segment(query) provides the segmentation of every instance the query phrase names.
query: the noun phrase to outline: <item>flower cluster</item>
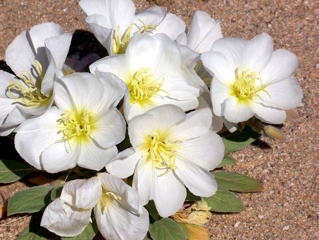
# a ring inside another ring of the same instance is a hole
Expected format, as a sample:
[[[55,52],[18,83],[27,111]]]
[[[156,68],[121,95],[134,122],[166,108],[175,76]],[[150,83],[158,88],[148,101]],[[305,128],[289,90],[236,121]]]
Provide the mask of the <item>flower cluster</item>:
[[[298,59],[294,54],[282,49],[274,51],[271,37],[265,32],[250,40],[235,38],[223,38],[220,24],[203,11],[196,11],[189,30],[181,19],[158,6],[136,13],[132,0],[81,0],[79,5],[87,16],[86,22],[98,41],[107,49],[109,56],[96,61],[89,66],[90,73],[72,71],[64,65],[71,42],[72,34],[64,33],[61,26],[53,23],[46,23],[35,26],[29,31],[23,31],[7,48],[5,60],[16,75],[0,71],[1,82],[0,87],[0,133],[3,137],[15,132],[15,148],[22,158],[35,168],[55,174],[78,166],[100,172],[88,179],[77,179],[65,183],[60,197],[49,204],[43,215],[41,225],[61,236],[75,236],[81,233],[90,221],[92,209],[100,232],[106,239],[143,239],[148,231],[149,217],[144,206],[152,199],[160,216],[169,217],[181,209],[186,198],[186,188],[196,196],[209,197],[217,191],[217,183],[210,171],[216,168],[224,157],[224,144],[217,132],[223,129],[234,131],[257,121],[272,124],[280,124],[286,120],[286,111],[299,106],[302,96],[301,88],[293,75],[298,66]],[[118,153],[117,146],[126,139],[132,146]],[[121,180],[133,175],[132,187]]]

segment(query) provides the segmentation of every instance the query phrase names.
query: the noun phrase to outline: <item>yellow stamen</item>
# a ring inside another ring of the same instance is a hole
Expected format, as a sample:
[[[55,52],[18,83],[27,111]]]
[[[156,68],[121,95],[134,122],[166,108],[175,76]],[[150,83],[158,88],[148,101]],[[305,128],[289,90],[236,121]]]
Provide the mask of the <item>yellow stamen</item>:
[[[14,98],[18,100],[26,106],[31,107],[38,107],[44,104],[48,103],[50,97],[48,97],[41,93],[40,89],[36,86],[36,82],[35,80],[30,72],[26,72],[26,75],[19,74],[16,76],[20,78],[20,82],[19,80],[13,81],[11,83],[8,87],[8,92],[11,97]],[[41,64],[36,60],[35,70],[37,75],[36,78],[40,80],[39,81],[43,79],[43,73]]]
[[[153,74],[149,73],[151,69],[146,69],[142,68],[133,74],[133,75],[127,82],[128,88],[130,92],[130,102],[131,106],[136,102],[137,102],[141,105],[147,104],[151,104],[150,100],[149,99],[160,91],[165,91],[161,89],[164,80],[163,78],[161,82],[154,78]]]
[[[125,32],[125,33],[121,38],[120,33],[120,26],[118,26],[116,30],[113,32],[111,42],[111,47],[113,51],[114,54],[123,54],[125,53],[129,43],[131,39],[131,32],[133,28],[134,24],[135,25],[139,28],[139,31],[135,32],[137,33],[135,34],[144,33],[149,30],[156,30],[155,26],[153,25],[146,25],[142,20],[138,19],[142,24],[142,26],[140,27],[133,23],[130,26]]]
[[[110,191],[107,191],[103,186],[102,188],[102,195],[98,203],[99,207],[105,212],[107,211],[108,207],[114,203],[114,201],[120,201],[123,199],[118,195]]]
[[[177,169],[176,162],[177,151],[179,148],[179,144],[183,141],[181,140],[173,141],[169,140],[170,133],[168,131],[164,131],[156,130],[153,134],[145,136],[145,142],[141,146],[142,150],[147,152],[146,157],[147,161],[152,161],[158,169],[166,169],[167,171],[159,176],[167,174],[173,170]]]
[[[267,86],[268,86],[272,83],[271,82],[264,86],[261,79],[260,74],[257,72],[250,72],[250,68],[245,71],[242,70],[242,67],[238,67],[236,70],[236,80],[233,86],[232,85],[232,90],[231,95],[233,95],[237,97],[239,101],[246,101],[250,100],[254,97],[255,97],[258,92],[263,91],[267,93],[269,97],[270,97],[269,93],[265,90]],[[256,86],[258,81],[260,82],[260,86]]]
[[[80,142],[87,141],[89,140],[89,136],[90,132],[96,128],[95,124],[95,115],[92,111],[84,109],[84,110],[80,111],[66,110],[64,114],[58,119],[58,123],[60,124],[60,131],[63,135],[63,139],[60,140],[62,141],[67,140],[70,148],[71,149],[70,139],[74,139]]]

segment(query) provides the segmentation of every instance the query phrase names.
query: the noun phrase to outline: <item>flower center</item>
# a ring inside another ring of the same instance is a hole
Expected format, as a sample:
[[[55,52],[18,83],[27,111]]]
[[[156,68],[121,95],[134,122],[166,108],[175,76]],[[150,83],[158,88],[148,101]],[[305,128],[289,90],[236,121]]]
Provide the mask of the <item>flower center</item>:
[[[149,73],[150,69],[146,69],[142,68],[141,69],[134,73],[133,77],[127,82],[128,88],[130,92],[130,102],[131,106],[136,102],[137,102],[141,105],[145,104],[146,103],[150,103],[149,99],[162,89],[161,88],[164,80],[163,78],[162,82],[157,82],[157,78],[156,80],[153,75]]]
[[[146,159],[154,162],[157,168],[162,169],[166,169],[167,171],[161,175],[166,174],[177,168],[176,164],[175,166],[178,147],[178,144],[183,141],[170,141],[168,137],[170,132],[155,131],[155,133],[145,136],[145,142],[143,145],[143,149],[147,152]]]
[[[120,196],[115,194],[115,193],[108,191],[103,187],[102,188],[102,195],[98,203],[100,209],[102,209],[102,211],[107,212],[108,207],[113,204],[116,199],[116,201],[120,201],[122,200]]]
[[[131,32],[133,28],[134,24],[135,25],[139,28],[139,31],[136,32],[136,34],[148,32],[146,31],[151,30],[156,30],[155,26],[153,25],[145,25],[145,24],[142,20],[138,19],[142,24],[142,26],[140,27],[136,25],[138,24],[133,23],[126,31],[124,35],[121,38],[120,33],[120,26],[118,26],[116,30],[113,32],[111,42],[111,46],[114,54],[124,54],[126,51],[128,44],[131,39]]]
[[[257,72],[250,72],[250,68],[245,71],[242,70],[242,67],[238,67],[235,72],[236,76],[236,80],[232,88],[232,94],[236,96],[241,100],[245,101],[246,100],[251,100],[259,91],[263,91],[267,93],[270,96],[266,90],[264,89],[272,83],[270,83],[265,86],[263,84],[259,73]],[[260,86],[257,85],[258,80],[260,82]]]
[[[88,141],[90,132],[96,128],[95,124],[95,116],[93,112],[89,110],[84,109],[84,110],[75,112],[71,110],[67,110],[58,120],[60,127],[60,131],[63,135],[63,137],[62,141],[66,139],[69,143],[70,148],[71,148],[70,143],[70,139],[74,139],[81,142],[84,141]]]
[[[28,76],[22,75],[17,75],[17,77],[19,77],[21,81],[12,81],[10,85],[8,87],[8,92],[12,98],[14,98],[22,102],[25,106],[32,107],[37,107],[42,105],[48,102],[50,97],[44,96],[36,85],[36,81],[35,80],[30,72],[26,72]],[[43,80],[43,73],[41,64],[36,60],[36,64],[35,69],[36,78]]]

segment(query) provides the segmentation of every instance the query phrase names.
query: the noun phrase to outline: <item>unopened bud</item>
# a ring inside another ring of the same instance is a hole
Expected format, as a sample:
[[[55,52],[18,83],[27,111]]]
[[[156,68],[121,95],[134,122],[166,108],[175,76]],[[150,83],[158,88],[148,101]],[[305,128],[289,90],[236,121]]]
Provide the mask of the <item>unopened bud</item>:
[[[287,139],[283,132],[277,128],[272,126],[264,126],[264,131],[266,135],[276,140],[285,142],[286,140],[287,142]]]

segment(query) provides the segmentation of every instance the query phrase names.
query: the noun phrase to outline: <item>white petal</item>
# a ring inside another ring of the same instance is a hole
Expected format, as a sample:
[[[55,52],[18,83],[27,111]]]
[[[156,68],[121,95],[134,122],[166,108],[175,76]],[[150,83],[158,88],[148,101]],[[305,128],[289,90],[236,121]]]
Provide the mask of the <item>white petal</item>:
[[[45,41],[45,45],[46,47],[49,51],[55,62],[56,66],[58,69],[62,69],[64,63],[66,59],[68,53],[72,38],[72,34],[68,33],[65,33],[59,36],[48,38]]]
[[[177,154],[183,158],[187,159],[197,165],[206,170],[212,170],[216,168],[224,157],[224,145],[222,140],[220,136],[213,132],[209,130],[206,134],[194,139],[187,140],[179,144],[180,148]]]
[[[134,117],[129,123],[128,130],[129,135],[131,143],[134,149],[141,143],[144,141],[145,136],[150,134],[156,129],[154,128],[159,128],[165,130],[183,121],[187,117],[183,110],[175,106],[171,105],[165,105],[158,107],[154,108],[148,111],[142,115]]]
[[[104,211],[97,206],[94,210],[98,228],[105,239],[120,240],[126,239],[129,240],[143,240],[148,230],[149,224],[149,218],[148,213],[144,207],[142,215],[137,215],[132,213],[121,207],[121,205],[116,202],[108,208],[107,211]]]
[[[244,52],[246,46],[248,41],[240,38],[223,38],[214,42],[214,43],[211,49],[213,51],[215,51],[223,54],[231,65],[233,69],[235,69],[240,66],[242,66],[242,60]]]
[[[221,81],[216,77],[215,76],[211,84],[210,94],[213,106],[214,115],[215,114],[218,116],[222,116],[223,114],[223,109],[222,105],[230,96],[231,92],[230,87]]]
[[[198,110],[187,114],[187,118],[182,122],[175,126],[173,129],[174,132],[172,138],[177,140],[180,139],[189,139],[197,137],[207,133],[212,123],[212,113],[210,109],[208,108],[203,108],[205,109]]]
[[[202,53],[201,58],[202,61],[205,68],[212,76],[215,75],[221,81],[225,84],[227,85],[235,82],[236,77],[235,75],[235,71],[237,67],[232,64],[222,53],[210,51],[211,52],[206,52]]]
[[[155,168],[155,173],[153,185],[154,191],[154,200],[156,208],[160,216],[165,217],[171,216],[175,213],[182,207],[184,202],[186,198],[186,190],[182,182],[178,179],[173,171],[170,172],[161,176],[159,175],[164,171],[160,171]]]
[[[1,78],[0,85],[0,97],[3,98],[10,98],[11,96],[7,89],[11,82],[15,81],[18,79],[13,74],[0,70],[0,80]]]
[[[113,161],[106,166],[107,171],[111,173],[111,174],[121,178],[126,178],[132,175],[133,175],[135,169],[138,161],[141,159],[141,154],[137,153],[135,153],[133,149],[129,148],[121,152],[116,156],[115,156]]]
[[[143,207],[140,201],[137,193],[134,189],[119,178],[106,173],[100,173],[99,172],[98,177],[103,187],[106,191],[109,191],[122,198],[116,201],[120,202],[122,207],[134,214],[142,214],[143,210]]]
[[[138,193],[142,205],[146,205],[149,201],[153,199],[154,178],[154,167],[152,163],[152,161],[148,161],[143,159],[141,159],[138,163],[133,179],[133,187]]]
[[[177,169],[175,170],[176,174],[190,191],[195,195],[203,197],[207,197],[211,196],[216,192],[218,187],[216,181],[210,172],[202,168],[193,162],[186,159],[177,159],[176,166],[177,164]]]
[[[251,108],[253,110],[256,115],[256,117],[267,123],[275,124],[279,124],[283,123],[286,119],[286,112],[283,110],[278,109],[264,106],[260,104],[256,103],[252,103]]]
[[[193,50],[200,53],[208,51],[211,49],[213,43],[218,39],[223,37],[222,34],[220,25],[219,21],[216,21],[209,16],[206,12],[200,11],[196,11],[195,13],[187,35],[188,43],[187,45]]]
[[[58,110],[56,107],[52,107],[52,108],[42,115],[36,118],[30,119],[25,121],[16,129],[15,144],[16,149],[22,158],[24,159],[31,165],[38,169],[44,169],[41,163],[41,155],[43,151],[53,144],[58,140],[62,138],[62,136],[58,134],[59,128],[58,130],[59,123],[58,125],[57,120],[61,115],[62,111]],[[57,156],[53,155],[55,157]]]
[[[200,54],[199,53],[194,51],[188,47],[180,44],[177,44],[177,46],[179,49],[181,53],[183,60],[183,64],[187,67],[188,67],[198,59],[199,59]]]
[[[81,148],[79,149],[80,153],[79,155],[77,164],[82,167],[98,171],[105,167],[108,162],[118,153],[116,146],[107,149],[103,149],[96,144],[92,141],[86,143],[84,143],[77,147]]]
[[[240,102],[237,97],[231,96],[223,103],[224,107],[224,113],[225,119],[231,122],[236,123],[246,121],[252,117],[255,115],[251,109],[252,102],[250,100],[250,102],[246,104],[245,102]]]
[[[259,35],[258,35],[249,41],[248,41],[242,57],[243,60],[242,65],[243,69],[249,69],[252,71],[257,72],[255,71],[260,72],[266,65],[270,59],[272,55],[273,49],[273,44],[272,39],[267,33],[263,33]]]
[[[10,134],[16,127],[28,118],[32,117],[31,116],[23,111],[16,105],[8,115],[1,118],[2,125],[0,128],[0,136],[6,136]]]
[[[89,222],[91,213],[91,209],[86,211],[80,211],[75,209],[64,203],[64,201],[59,198],[48,205],[45,210],[43,214],[40,226],[47,228],[50,231],[60,236],[69,237],[77,236],[82,232]]]
[[[299,106],[301,102],[303,94],[302,95],[302,90],[298,82],[294,77],[291,77],[286,79],[272,83],[265,89],[267,92],[262,91],[258,93],[258,97],[256,99],[257,102],[263,105],[276,108],[285,109],[285,110],[292,109]]]
[[[86,18],[86,21],[89,27],[99,42],[110,52],[110,43],[111,39],[112,27],[108,21],[105,16],[96,14],[92,15],[91,15]]]
[[[185,31],[186,27],[185,23],[178,17],[175,14],[167,13],[163,21],[156,27],[156,31],[153,33],[163,33],[169,37],[170,39],[175,40],[177,39],[179,35]]]
[[[97,204],[100,199],[102,194],[102,190],[100,182],[98,178],[97,177],[93,177],[87,180],[81,179],[79,179],[67,182],[63,187],[62,192],[60,197],[63,201],[74,207],[78,208],[76,209],[90,210]]]
[[[93,131],[90,132],[90,137],[95,140],[98,144],[104,148],[110,148],[123,141],[125,137],[126,127],[126,123],[123,117],[119,111],[117,109],[113,108],[114,109],[110,109],[105,115],[98,114],[100,115],[98,116],[99,120],[97,120],[95,124],[96,124],[97,130]]]
[[[72,146],[72,142],[71,145],[71,151],[66,140],[62,142],[57,142],[53,144],[44,150],[41,156],[41,165],[43,169],[50,173],[55,173],[69,169],[70,169],[76,166],[77,161],[79,157],[79,149],[76,148],[76,144]]]
[[[142,26],[142,21],[146,26],[150,25],[154,25],[155,27],[160,24],[163,20],[166,14],[166,10],[165,9],[161,7],[155,6],[156,7],[152,7],[139,12],[135,15],[133,23],[135,24],[132,30],[133,33],[139,30],[138,26]]]
[[[30,42],[30,37],[29,32],[25,30],[13,40],[13,41],[7,48],[5,55],[5,61],[16,74],[20,74],[24,71],[30,72],[31,67],[35,64],[35,54],[33,50],[33,46],[31,40]]]
[[[271,82],[274,83],[281,80],[291,77],[294,73],[298,67],[299,63],[297,56],[292,53],[288,51],[283,49],[279,49],[279,50],[274,51],[270,60],[265,67],[261,72],[261,78],[264,85],[266,85]]]

